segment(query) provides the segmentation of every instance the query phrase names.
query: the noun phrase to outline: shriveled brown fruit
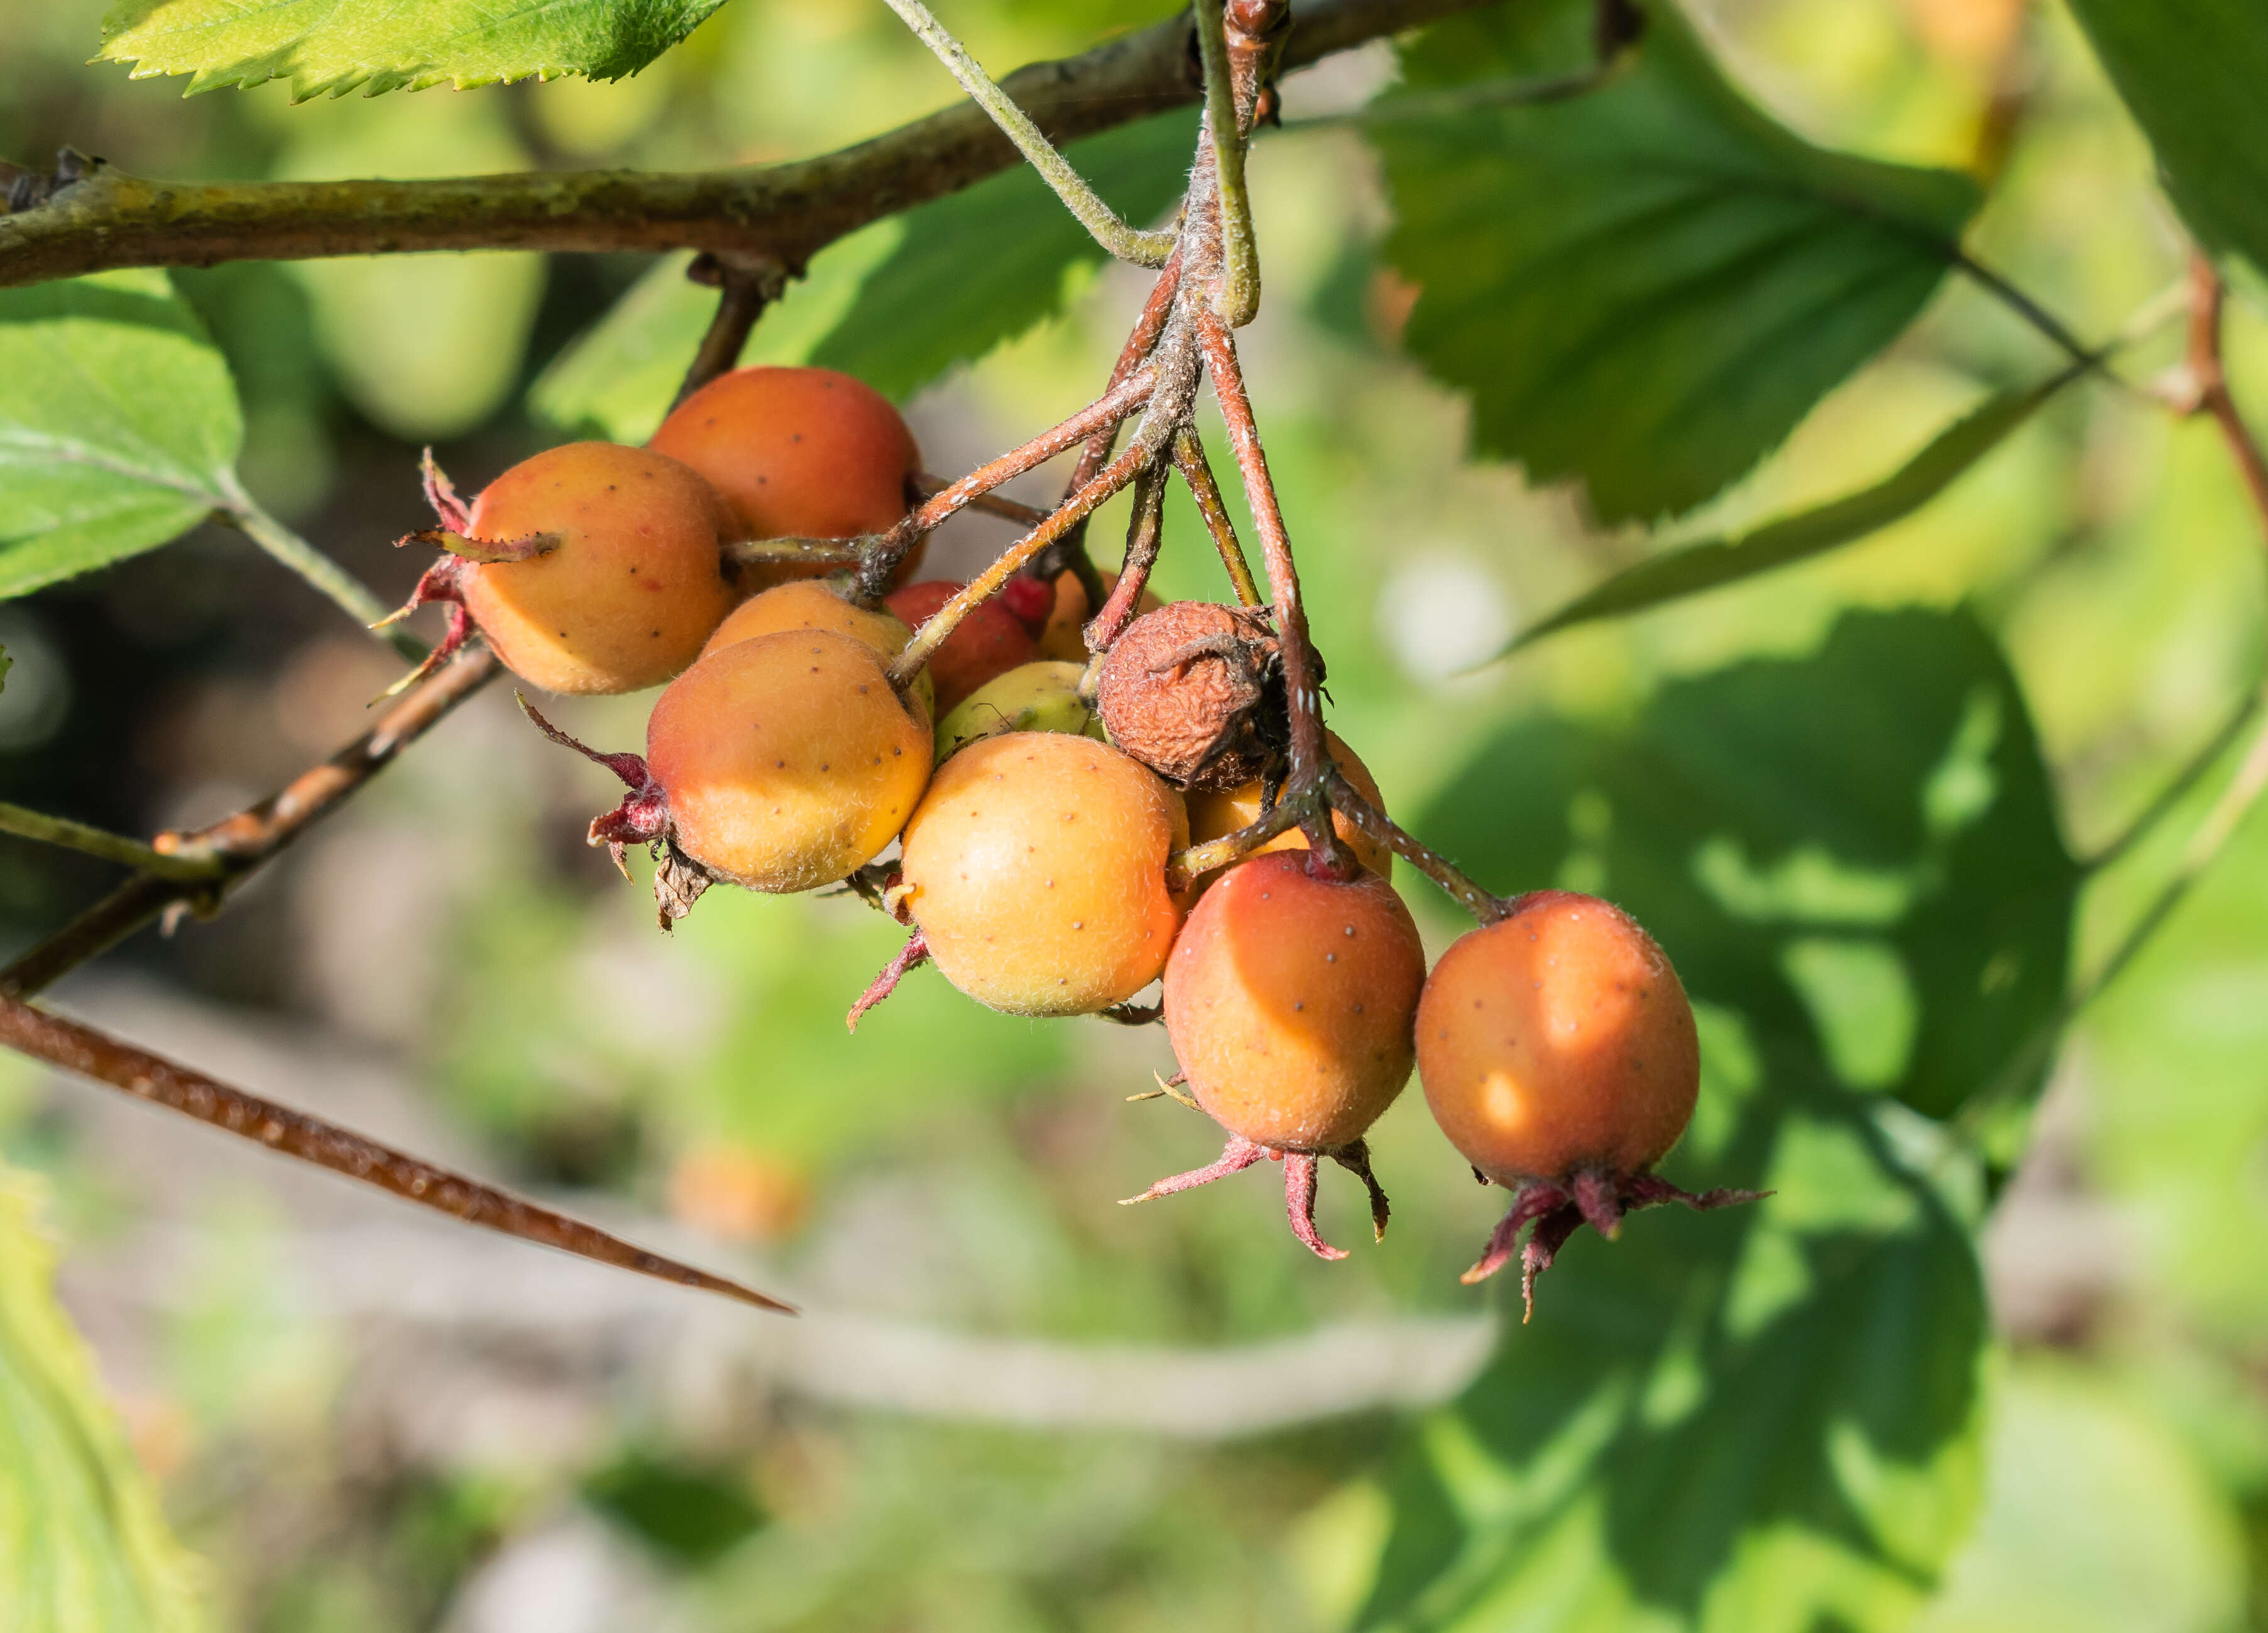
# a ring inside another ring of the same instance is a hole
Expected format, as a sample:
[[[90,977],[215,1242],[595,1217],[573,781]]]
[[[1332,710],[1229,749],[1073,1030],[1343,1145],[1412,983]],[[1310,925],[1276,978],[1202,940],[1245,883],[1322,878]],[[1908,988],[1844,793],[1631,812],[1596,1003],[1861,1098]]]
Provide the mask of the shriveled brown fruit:
[[[1199,602],[1174,602],[1133,621],[1108,652],[1100,671],[1098,706],[1112,742],[1123,751],[1183,787],[1231,789],[1260,777],[1283,745],[1285,728],[1280,650],[1265,610]]]

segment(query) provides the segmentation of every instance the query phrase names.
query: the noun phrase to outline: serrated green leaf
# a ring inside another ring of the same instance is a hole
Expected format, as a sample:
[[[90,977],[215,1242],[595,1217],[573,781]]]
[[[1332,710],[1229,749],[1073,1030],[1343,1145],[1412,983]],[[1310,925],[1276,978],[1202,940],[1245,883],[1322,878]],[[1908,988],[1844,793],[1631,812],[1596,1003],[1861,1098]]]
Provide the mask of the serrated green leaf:
[[[2242,252],[2258,268],[2268,269],[2268,115],[2257,92],[2268,78],[2268,29],[2252,0],[2072,0],[2072,8],[2124,100],[2151,140],[2169,193],[2190,226],[2214,248]]]
[[[133,1458],[96,1380],[92,1357],[53,1299],[53,1252],[33,1228],[36,1188],[30,1178],[0,1165],[0,1590],[11,1633],[163,1633],[200,1626],[196,1568],[166,1527],[154,1488]]]
[[[723,0],[293,0],[248,7],[239,0],[126,0],[105,18],[102,59],[134,63],[133,76],[191,74],[188,93],[288,78],[295,101],[364,88],[367,94],[449,84],[460,88],[526,78],[577,74],[611,80],[634,73],[693,31]]]
[[[162,272],[136,270],[0,292],[0,598],[15,596],[164,543],[212,514],[240,505],[232,469],[242,437],[241,417],[225,361]]]
[[[1852,494],[1736,534],[1682,544],[1626,569],[1521,632],[1498,656],[1507,655],[1557,632],[1585,624],[1630,614],[1732,584],[1808,559],[1875,533],[1923,507],[2003,441],[2054,393],[2078,374],[2073,369],[2027,390],[1998,393],[1949,426],[1883,481]]]
[[[741,363],[816,364],[852,373],[901,403],[957,365],[975,359],[1059,312],[1077,274],[1105,257],[1034,172],[1022,166],[873,225],[814,256],[807,276],[762,318],[741,357]],[[562,432],[643,441],[664,416],[717,303],[714,293],[683,278],[683,256],[661,262],[607,316],[553,362],[529,391],[531,411]],[[1068,156],[1125,218],[1152,220],[1180,194],[1195,137],[1192,116],[1172,113],[1073,144]]]
[[[1992,1080],[2059,1001],[2076,876],[2058,842],[2045,773],[2011,673],[1985,632],[1966,614],[1852,613],[1812,656],[1753,661],[1666,687],[1625,729],[1528,721],[1503,729],[1442,794],[1418,829],[1495,890],[1557,885],[1602,893],[1633,912],[1667,948],[1704,1015],[1705,1093],[1691,1131],[1664,1168],[1681,1185],[1772,1186],[1766,1203],[1707,1215],[1638,1215],[1614,1245],[1580,1235],[1538,1287],[1534,1324],[1509,1328],[1498,1356],[1463,1398],[1415,1433],[1393,1492],[1396,1518],[1363,1627],[1471,1632],[1522,1626],[1885,1633],[1908,1625],[1968,1531],[1980,1484],[1980,1367],[1990,1338],[1968,1220],[1974,1203],[1933,1127],[1889,1098],[1940,1114]]]
[[[1441,379],[1472,393],[1476,446],[1521,461],[1535,479],[1581,478],[1603,520],[1648,518],[1692,508],[1750,469],[1836,384],[1869,359],[1911,321],[1940,280],[1977,196],[1972,182],[1951,173],[1881,164],[1816,148],[1766,117],[1729,85],[1671,0],[1646,0],[1650,25],[1634,66],[1602,89],[1557,104],[1381,120],[1373,128],[1398,211],[1387,255],[1421,290],[1404,342]],[[1403,51],[1405,78],[1419,91],[1481,80],[1516,80],[1581,66],[1589,51],[1590,4],[1560,1],[1489,11],[1438,24]]]

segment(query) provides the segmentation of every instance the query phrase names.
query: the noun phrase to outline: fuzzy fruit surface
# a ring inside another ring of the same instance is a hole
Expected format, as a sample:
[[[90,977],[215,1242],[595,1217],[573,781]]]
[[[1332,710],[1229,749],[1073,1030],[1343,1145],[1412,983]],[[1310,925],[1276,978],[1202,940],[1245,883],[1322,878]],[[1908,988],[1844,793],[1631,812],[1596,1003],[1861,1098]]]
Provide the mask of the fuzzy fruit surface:
[[[921,799],[930,772],[930,735],[925,722],[899,700],[872,648],[831,631],[798,631],[765,635],[734,644],[697,662],[661,695],[649,720],[647,761],[666,794],[674,841],[693,860],[747,888],[776,892],[805,890],[837,881],[879,854],[900,831]]]
[[[978,688],[938,723],[935,743],[936,758],[941,762],[970,742],[1012,732],[1067,732],[1102,740],[1101,722],[1077,690],[1085,670],[1080,664],[1042,661],[1020,665]]]
[[[1054,580],[1054,607],[1036,637],[1040,655],[1046,659],[1085,664],[1090,656],[1085,642],[1084,626],[1097,609],[1091,608],[1077,574],[1066,569]],[[1137,614],[1152,612],[1163,604],[1156,595],[1145,588],[1138,601]],[[1101,569],[1098,575],[1107,593],[1115,587],[1120,575],[1114,570]]]
[[[854,606],[823,580],[798,580],[759,593],[736,607],[711,635],[703,650],[703,658],[726,647],[762,635],[799,630],[822,630],[846,636],[868,647],[886,661],[895,656],[912,637],[908,624],[887,610]],[[918,701],[925,715],[933,712],[933,688],[925,670],[907,693]]]
[[[734,370],[705,385],[669,414],[647,446],[699,470],[723,496],[738,521],[737,536],[838,538],[882,531],[903,517],[909,509],[907,480],[920,466],[913,435],[888,401],[855,377],[820,367],[756,366]],[[749,570],[755,582],[766,585],[823,574],[830,568],[769,565]]]
[[[996,598],[979,604],[958,624],[925,667],[936,688],[936,706],[940,713],[950,713],[984,683],[1034,659],[1035,648],[1031,631]],[[954,581],[933,580],[909,585],[890,594],[884,602],[897,617],[917,630],[967,586]]]
[[[1563,1182],[1586,1168],[1623,1177],[1641,1173],[1669,1151],[1691,1117],[1698,1086],[1698,1040],[1690,1004],[1668,957],[1646,931],[1619,908],[1594,898],[1557,890],[1532,894],[1506,920],[1468,932],[1442,956],[1426,986],[1418,1015],[1418,1064],[1432,1113],[1451,1142],[1476,1168],[1506,1186],[1531,1179]]]
[[[1188,799],[1192,846],[1224,838],[1259,820],[1263,813],[1263,784],[1255,779],[1231,790],[1193,790]],[[1333,811],[1333,824],[1338,838],[1351,848],[1362,868],[1381,878],[1391,879],[1392,848],[1364,833],[1343,813]],[[1350,784],[1382,814],[1386,809],[1376,782],[1362,762],[1336,733],[1325,730],[1327,750]],[[1296,826],[1276,837],[1254,854],[1308,848],[1305,834]],[[1200,878],[1201,890],[1220,877],[1222,869]]]
[[[1135,619],[1112,646],[1099,671],[1098,705],[1113,743],[1132,757],[1183,787],[1231,789],[1260,777],[1283,741],[1284,706],[1278,645],[1263,612],[1202,602],[1179,602]]]
[[[469,536],[501,544],[547,533],[560,540],[556,547],[525,560],[464,565],[458,586],[466,610],[505,667],[536,687],[559,693],[621,693],[661,683],[689,664],[733,603],[719,550],[725,519],[717,497],[697,473],[666,455],[607,443],[582,442],[546,450],[508,469],[488,486],[471,508]]]
[[[1372,875],[1345,883],[1314,877],[1300,853],[1281,853],[1251,858],[1231,868],[1193,909],[1167,964],[1164,985],[1166,1024],[1193,1097],[1229,1132],[1271,1149],[1326,1153],[1360,1137],[1400,1093],[1411,1071],[1413,1016],[1425,977],[1424,950],[1412,917],[1391,886]]]
[[[1024,1016],[1085,1014],[1125,1000],[1159,976],[1174,942],[1182,912],[1167,887],[1166,859],[1186,840],[1186,816],[1180,796],[1133,760],[1088,737],[1057,733],[1014,733],[973,743],[939,766],[905,834],[902,875],[908,905],[939,970],[961,992],[994,1009]]]

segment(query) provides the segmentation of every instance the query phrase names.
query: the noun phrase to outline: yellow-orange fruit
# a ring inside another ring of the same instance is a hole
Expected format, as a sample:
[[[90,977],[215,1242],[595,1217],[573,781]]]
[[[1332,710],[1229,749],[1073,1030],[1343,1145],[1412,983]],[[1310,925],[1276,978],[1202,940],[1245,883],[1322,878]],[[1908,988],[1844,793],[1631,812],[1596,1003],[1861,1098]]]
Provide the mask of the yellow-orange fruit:
[[[1594,898],[1557,890],[1534,893],[1504,920],[1467,933],[1441,957],[1425,987],[1417,1018],[1418,1068],[1431,1112],[1453,1145],[1480,1171],[1509,1186],[1528,1179],[1565,1181],[1586,1169],[1624,1176],[1643,1171],[1669,1151],[1690,1119],[1698,1090],[1698,1045],[1691,1006],[1668,957],[1646,931],[1619,908]]]
[[[1090,657],[1083,637],[1083,627],[1094,611],[1076,573],[1066,570],[1054,580],[1055,603],[1037,637],[1037,655],[1050,660],[1086,663]],[[1145,588],[1138,603],[1137,615],[1156,610],[1162,603],[1156,595]],[[1107,593],[1117,582],[1118,573],[1102,568],[1098,573]]]
[[[674,839],[692,859],[748,888],[780,893],[811,889],[841,879],[885,850],[922,799],[930,764],[930,728],[895,694],[872,648],[831,631],[782,632],[738,642],[699,661],[661,695],[649,720],[647,765],[666,797]]]
[[[686,668],[733,605],[734,592],[725,577],[720,550],[725,519],[716,494],[696,471],[652,451],[586,441],[549,449],[512,468],[490,484],[470,509],[469,537],[500,544],[550,534],[557,546],[523,560],[463,565],[457,585],[466,610],[504,665],[534,686],[561,693],[619,693],[658,684]]]
[[[741,603],[718,627],[702,651],[704,657],[731,645],[762,635],[797,630],[826,630],[863,643],[887,661],[902,649],[913,633],[907,624],[886,610],[857,607],[821,580],[799,580],[761,592]],[[933,685],[926,672],[917,677],[907,696],[918,705],[925,719],[933,717]]]
[[[1197,904],[1177,940],[1165,977],[1165,1021],[1193,1097],[1229,1132],[1271,1149],[1316,1152],[1336,1149],[1359,1137],[1395,1098],[1411,1073],[1413,1016],[1425,976],[1423,946],[1408,910],[1388,883],[1368,874],[1345,884],[1313,876],[1298,852],[1254,856],[1231,868]]]
[[[919,469],[918,449],[904,422],[887,399],[854,377],[823,368],[756,366],[734,370],[705,385],[668,415],[648,446],[694,468],[713,484],[736,516],[741,538],[846,537],[884,530],[907,514],[907,478]],[[753,581],[765,585],[826,573],[828,567],[763,566],[750,570]]]
[[[1182,912],[1166,886],[1166,858],[1187,840],[1186,815],[1180,797],[1153,774],[1104,743],[1067,734],[1022,731],[973,742],[939,766],[903,838],[906,902],[939,970],[961,991],[998,1010],[1037,1016],[1087,1013],[1125,1000],[1159,976],[1172,945]]]
[[[1256,779],[1232,790],[1195,790],[1187,794],[1192,846],[1226,837],[1258,820],[1262,815],[1263,785]],[[1389,846],[1369,838],[1342,813],[1334,812],[1334,829],[1365,868],[1382,878],[1391,878],[1392,853]],[[1377,784],[1361,761],[1336,734],[1326,730],[1325,741],[1331,757],[1356,790],[1382,813],[1385,809]],[[1308,848],[1304,832],[1292,827],[1254,853]],[[1200,890],[1221,876],[1217,869],[1197,882]]]

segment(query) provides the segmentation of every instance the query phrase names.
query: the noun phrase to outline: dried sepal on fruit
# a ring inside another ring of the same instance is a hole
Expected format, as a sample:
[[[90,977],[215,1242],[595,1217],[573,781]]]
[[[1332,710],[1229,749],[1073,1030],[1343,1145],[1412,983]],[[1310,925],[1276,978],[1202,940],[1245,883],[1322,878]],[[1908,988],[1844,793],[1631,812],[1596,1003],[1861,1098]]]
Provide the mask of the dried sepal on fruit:
[[[1412,1023],[1425,972],[1423,948],[1413,920],[1390,885],[1369,873],[1346,883],[1317,875],[1307,853],[1279,852],[1253,857],[1228,870],[1193,909],[1167,963],[1164,987],[1165,1020],[1189,1097],[1230,1134],[1221,1158],[1204,1168],[1161,1180],[1132,1201],[1170,1194],[1242,1170],[1264,1157],[1284,1162],[1287,1213],[1295,1236],[1321,1258],[1345,1257],[1319,1236],[1312,1216],[1318,1159],[1329,1157],[1361,1177],[1370,1194],[1374,1230],[1382,1235],[1388,1214],[1386,1198],[1371,1172],[1364,1135],[1400,1093],[1412,1070]]]
[[[1509,916],[1467,933],[1444,954],[1426,984],[1417,1016],[1418,1066],[1429,1106],[1443,1132],[1479,1176],[1514,1192],[1513,1204],[1465,1282],[1490,1277],[1513,1256],[1522,1228],[1535,1225],[1522,1253],[1524,1304],[1532,1314],[1533,1284],[1572,1233],[1587,1222],[1612,1239],[1625,1211],[1675,1201],[1705,1209],[1756,1200],[1763,1193],[1726,1190],[1689,1193],[1650,1172],[1685,1131],[1698,1095],[1698,1040],[1690,1004],[1666,954],[1638,924],[1610,903],[1572,892],[1546,890],[1519,899]]]
[[[659,454],[607,443],[584,441],[547,450],[504,471],[468,508],[426,453],[423,486],[441,525],[401,540],[438,545],[446,553],[425,573],[396,618],[435,602],[449,606],[449,627],[441,644],[396,691],[432,672],[477,630],[506,667],[533,685],[558,693],[618,693],[660,684],[690,663],[734,602],[721,550],[726,523],[722,503],[697,472]]]
[[[1184,787],[1230,789],[1263,777],[1284,750],[1287,735],[1281,650],[1266,610],[1182,601],[1135,619],[1110,648],[1100,668],[1098,703],[1112,742],[1138,760]]]
[[[701,660],[663,692],[649,719],[646,755],[598,754],[527,710],[547,734],[614,771],[631,791],[619,807],[593,821],[588,837],[621,860],[625,846],[645,843],[660,861],[655,888],[665,927],[684,913],[710,883],[723,881],[775,894],[801,891],[839,881],[873,860],[898,835],[928,784],[930,735],[924,717],[896,695],[872,648],[833,632],[798,630],[740,641]]]

